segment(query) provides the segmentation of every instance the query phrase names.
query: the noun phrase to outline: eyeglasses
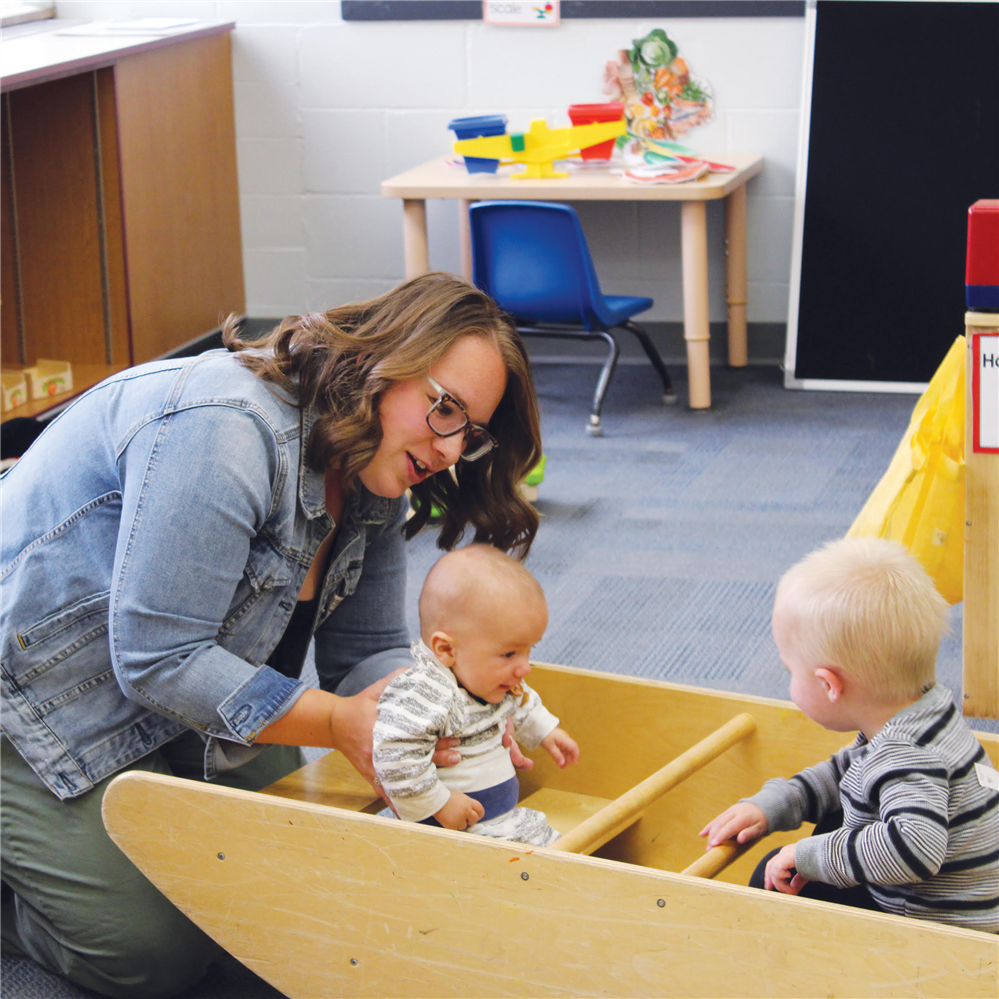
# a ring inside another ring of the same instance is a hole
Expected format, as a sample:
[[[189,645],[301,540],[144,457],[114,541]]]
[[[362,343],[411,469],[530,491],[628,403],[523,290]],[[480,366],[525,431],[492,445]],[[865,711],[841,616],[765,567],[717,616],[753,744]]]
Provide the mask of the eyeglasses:
[[[437,436],[445,438],[464,432],[463,448],[460,457],[467,461],[474,461],[484,456],[497,446],[497,441],[485,428],[471,422],[463,404],[452,396],[428,374],[427,379],[438,394],[438,398],[429,409],[426,415],[427,424]]]

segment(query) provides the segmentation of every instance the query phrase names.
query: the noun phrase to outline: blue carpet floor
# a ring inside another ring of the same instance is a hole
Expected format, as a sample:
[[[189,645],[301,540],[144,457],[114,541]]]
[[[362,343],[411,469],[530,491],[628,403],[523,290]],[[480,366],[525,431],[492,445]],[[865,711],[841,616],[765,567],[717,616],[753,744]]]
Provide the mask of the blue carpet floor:
[[[716,369],[712,374],[713,406],[709,412],[660,405],[657,378],[646,364],[619,368],[604,409],[605,436],[588,438],[583,429],[597,369],[587,365],[537,365],[547,467],[536,505],[543,522],[527,563],[545,589],[550,609],[549,631],[533,653],[538,660],[785,699],[788,684],[770,635],[770,613],[776,581],[786,568],[824,542],[844,534],[885,470],[907,426],[916,397],[911,395],[786,391],[777,368]],[[416,633],[415,601],[426,570],[440,553],[426,531],[413,541],[409,581],[410,628]],[[937,661],[941,681],[959,692],[961,667],[961,605],[952,610],[952,629]]]
[[[915,396],[784,391],[780,372],[770,367],[712,371],[713,406],[709,412],[661,406],[659,382],[647,364],[622,365],[614,378],[604,410],[605,437],[592,439],[583,432],[598,368],[584,364],[541,364],[536,367],[547,468],[537,504],[543,523],[527,563],[546,590],[550,614],[549,630],[534,652],[537,660],[785,699],[788,684],[768,630],[775,582],[786,568],[824,541],[843,535],[890,461],[906,427]],[[5,999],[77,999],[92,995],[42,971],[29,960],[3,958],[0,991]],[[186,995],[186,999],[273,999],[279,994],[236,962],[226,962]],[[410,629],[417,635],[416,600],[424,575],[439,554],[430,530],[411,542],[408,594]],[[957,606],[938,663],[938,678],[958,694],[961,686],[961,607]],[[687,398],[683,370],[673,372],[681,399]]]

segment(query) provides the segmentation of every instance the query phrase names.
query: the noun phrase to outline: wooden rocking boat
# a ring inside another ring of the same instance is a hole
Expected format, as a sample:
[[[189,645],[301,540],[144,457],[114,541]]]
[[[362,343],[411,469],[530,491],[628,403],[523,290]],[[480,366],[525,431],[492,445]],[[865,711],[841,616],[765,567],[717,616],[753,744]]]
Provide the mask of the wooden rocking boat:
[[[751,869],[766,850],[810,832],[776,834],[740,852],[724,846],[706,855],[698,832],[713,816],[775,775],[788,775],[829,755],[849,740],[814,724],[790,703],[537,664],[530,682],[581,745],[581,762],[562,772],[542,753],[521,780],[522,795],[565,835],[553,849],[537,849],[373,816],[383,804],[338,753],[332,753],[257,794],[140,772],[124,773],[111,784],[104,801],[104,821],[115,842],[176,905],[238,959],[289,997],[591,996],[983,996],[996,999],[999,943],[994,935],[745,888]],[[997,736],[979,735],[995,765]]]

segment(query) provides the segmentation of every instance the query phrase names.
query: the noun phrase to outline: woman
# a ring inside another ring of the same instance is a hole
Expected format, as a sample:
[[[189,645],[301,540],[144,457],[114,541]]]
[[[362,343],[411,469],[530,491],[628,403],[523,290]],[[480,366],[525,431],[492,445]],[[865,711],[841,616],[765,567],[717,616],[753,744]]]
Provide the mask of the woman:
[[[426,524],[432,505],[443,515],[439,544],[450,549],[470,526],[476,538],[525,555],[537,528],[537,514],[519,495],[518,484],[540,455],[537,405],[522,342],[492,301],[459,278],[439,273],[421,276],[372,301],[286,320],[262,342],[246,343],[229,324],[225,350],[131,368],[93,388],[55,421],[4,478],[2,492],[3,817],[4,947],[109,996],[174,995],[199,978],[216,952],[210,941],[154,890],[108,839],[100,821],[100,799],[114,773],[135,768],[259,789],[300,764],[300,746],[339,748],[369,781],[375,705],[386,675],[408,662],[403,541]],[[298,677],[312,635],[321,689],[306,689]],[[416,512],[405,522],[407,488]]]

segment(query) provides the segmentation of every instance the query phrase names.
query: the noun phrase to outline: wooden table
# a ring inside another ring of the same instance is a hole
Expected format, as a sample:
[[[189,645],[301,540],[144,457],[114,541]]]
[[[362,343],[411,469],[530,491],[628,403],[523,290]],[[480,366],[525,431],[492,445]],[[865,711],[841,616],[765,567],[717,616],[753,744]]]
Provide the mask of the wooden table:
[[[0,119],[0,240],[2,324],[0,363],[5,370],[31,365],[43,357],[72,363],[75,395],[116,370],[168,353],[216,328],[225,313],[245,311],[238,196],[230,36],[234,22],[196,22],[165,34],[86,35],[71,32],[95,29],[80,22],[55,19],[3,30]],[[35,415],[72,397],[64,395],[28,403],[3,414],[3,418]]]
[[[468,210],[469,203],[483,199],[639,201],[680,201],[681,209],[684,327],[689,373],[689,405],[695,409],[710,408],[708,258],[705,202],[725,198],[727,254],[728,347],[730,366],[744,366],[747,362],[746,317],[747,286],[746,269],[746,182],[763,168],[762,155],[743,153],[726,153],[705,156],[737,167],[733,173],[711,173],[701,180],[677,185],[646,186],[627,182],[607,170],[588,169],[571,172],[567,179],[513,180],[510,175],[514,168],[501,166],[497,174],[470,174],[441,157],[384,181],[380,189],[383,196],[403,199],[406,277],[413,277],[429,269],[425,203],[427,198],[454,198],[460,200],[462,274],[470,280],[472,271]]]

